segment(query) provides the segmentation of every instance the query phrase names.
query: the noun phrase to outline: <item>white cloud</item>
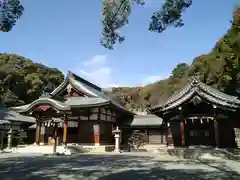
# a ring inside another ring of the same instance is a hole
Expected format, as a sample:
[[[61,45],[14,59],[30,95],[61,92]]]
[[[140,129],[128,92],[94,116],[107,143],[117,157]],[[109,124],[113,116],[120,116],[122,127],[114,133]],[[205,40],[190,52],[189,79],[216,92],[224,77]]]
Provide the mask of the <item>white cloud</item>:
[[[112,74],[112,69],[108,64],[108,59],[106,55],[97,55],[88,61],[85,61],[79,69],[79,67],[75,68],[75,72],[87,80],[91,81],[93,83],[102,87],[102,88],[106,88],[120,86],[116,84],[115,85]]]
[[[108,87],[117,88],[122,86],[119,84],[112,84]]]
[[[97,55],[95,56],[91,59],[88,61],[86,61],[82,64],[85,66],[89,67],[93,66],[102,65],[106,64],[107,60],[107,56],[103,55]]]
[[[106,88],[104,87],[109,87],[109,85],[110,85],[112,81],[111,74],[111,68],[109,67],[102,67],[102,68],[95,70],[90,71],[86,70],[79,70],[79,73],[83,75],[84,77],[85,75],[85,78],[89,80],[95,84],[100,85],[100,86]]]
[[[136,84],[132,83],[129,84],[129,79],[126,77],[123,82],[120,83],[115,81],[117,80],[113,78],[113,71],[112,67],[108,64],[109,59],[110,58],[105,55],[96,55],[91,58],[91,59],[80,64],[80,66],[73,67],[73,71],[80,76],[89,81],[103,88],[108,88],[109,90],[115,87],[123,87],[144,86],[148,84],[154,83],[157,81],[164,79],[168,77],[168,75],[154,75],[144,76],[147,78],[139,79],[137,78],[135,83]]]

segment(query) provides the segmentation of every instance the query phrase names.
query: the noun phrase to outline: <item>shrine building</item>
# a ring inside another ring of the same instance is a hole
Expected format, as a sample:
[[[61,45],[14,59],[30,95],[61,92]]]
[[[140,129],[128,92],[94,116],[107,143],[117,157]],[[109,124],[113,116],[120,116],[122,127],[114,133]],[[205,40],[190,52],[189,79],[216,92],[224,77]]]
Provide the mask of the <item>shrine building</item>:
[[[167,145],[182,146],[200,146],[198,145],[225,148],[235,148],[240,145],[239,143],[240,113],[240,101],[238,97],[227,95],[201,82],[196,79],[192,78],[186,86],[178,92],[170,97],[167,101],[150,109],[151,113],[152,113],[163,119],[163,124],[166,128],[165,136]]]
[[[42,144],[51,144],[53,133],[52,127],[48,127],[44,126],[44,122],[48,120],[53,120],[58,122],[58,136],[57,140],[58,144],[65,144],[69,143],[86,144],[96,145],[105,144],[114,144],[114,138],[112,134],[112,130],[115,129],[117,123],[122,120],[132,118],[133,113],[127,110],[122,106],[104,94],[103,90],[99,87],[85,80],[71,72],[68,72],[68,74],[64,81],[54,90],[47,96],[41,96],[36,100],[29,104],[12,108],[14,110],[22,114],[32,116],[36,118],[36,124],[30,128],[28,135],[30,142],[34,142],[39,145]],[[30,138],[35,137],[35,140]]]

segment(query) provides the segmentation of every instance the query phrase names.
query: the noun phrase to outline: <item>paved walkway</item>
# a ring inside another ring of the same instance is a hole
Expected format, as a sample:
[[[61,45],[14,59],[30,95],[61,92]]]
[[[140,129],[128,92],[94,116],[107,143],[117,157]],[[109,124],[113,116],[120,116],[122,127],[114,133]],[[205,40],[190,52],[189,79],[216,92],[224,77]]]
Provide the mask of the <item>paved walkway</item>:
[[[85,180],[96,180],[94,179],[103,180],[158,180],[163,179],[170,180],[217,180],[221,179],[226,180],[240,180],[240,163],[238,162],[226,160],[205,160],[201,161],[193,160],[182,160],[175,157],[151,154],[147,153],[135,153],[109,154],[86,154],[71,156],[46,157],[38,155],[30,154],[22,156],[19,154],[0,154],[0,180]]]

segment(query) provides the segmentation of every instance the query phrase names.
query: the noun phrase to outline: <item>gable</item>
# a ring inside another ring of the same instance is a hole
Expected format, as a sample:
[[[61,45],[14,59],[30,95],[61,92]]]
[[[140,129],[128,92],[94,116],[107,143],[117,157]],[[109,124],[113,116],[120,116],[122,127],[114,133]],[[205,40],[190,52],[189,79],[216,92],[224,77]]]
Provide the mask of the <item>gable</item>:
[[[70,72],[69,72],[63,83],[60,84],[55,90],[50,93],[52,96],[65,97],[65,96],[70,97],[82,96],[91,97],[96,97],[100,96],[98,94],[102,92],[101,88],[100,88],[85,80]]]
[[[68,83],[65,88],[61,89],[63,90],[61,91],[57,94],[56,95],[56,96],[61,97],[67,98],[70,97],[84,97],[88,95],[84,94],[84,92],[80,92],[80,91],[75,89],[75,88],[71,86],[72,85]]]

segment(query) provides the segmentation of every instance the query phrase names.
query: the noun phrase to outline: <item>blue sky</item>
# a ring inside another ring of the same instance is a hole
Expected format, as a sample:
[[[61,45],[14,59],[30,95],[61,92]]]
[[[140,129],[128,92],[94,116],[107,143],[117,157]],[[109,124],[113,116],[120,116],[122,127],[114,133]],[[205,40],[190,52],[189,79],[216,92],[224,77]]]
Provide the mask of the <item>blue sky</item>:
[[[0,33],[0,52],[14,53],[31,59],[36,62],[40,62],[51,67],[55,67],[65,72],[70,70],[91,81],[103,87],[114,86],[131,86],[147,84],[159,80],[168,76],[177,63],[184,62],[191,63],[194,57],[210,51],[220,37],[226,32],[230,25],[233,7],[237,0],[193,0],[193,6],[184,13],[184,20],[186,25],[182,28],[171,28],[162,34],[152,33],[147,30],[151,14],[161,6],[162,0],[146,0],[145,7],[135,6],[130,19],[130,24],[125,27],[122,32],[127,38],[121,45],[116,45],[115,49],[111,51],[103,48],[99,42],[102,27],[100,21],[102,0],[40,0],[22,0],[25,10],[24,14],[10,33]]]

